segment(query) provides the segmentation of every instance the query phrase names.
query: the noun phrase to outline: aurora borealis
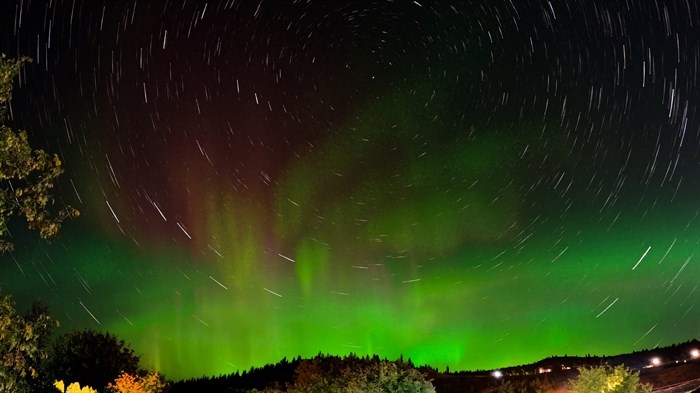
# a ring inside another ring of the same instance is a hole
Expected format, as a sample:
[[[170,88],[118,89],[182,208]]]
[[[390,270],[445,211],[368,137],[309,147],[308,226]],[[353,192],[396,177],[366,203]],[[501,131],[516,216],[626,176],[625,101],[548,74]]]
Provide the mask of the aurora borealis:
[[[4,0],[0,6],[0,52],[35,59],[24,67],[12,101],[12,127],[26,129],[33,144],[60,155],[66,169],[56,200],[80,208],[81,217],[64,225],[61,237],[49,243],[24,230],[20,221],[11,228],[17,251],[0,257],[0,288],[25,306],[38,297],[46,301],[64,330],[88,328],[108,331],[130,342],[145,364],[175,379],[229,373],[301,355],[358,353],[409,357],[416,363],[456,369],[487,369],[532,362],[551,355],[613,354],[700,338],[700,87],[700,7],[691,0],[366,1],[218,0]]]

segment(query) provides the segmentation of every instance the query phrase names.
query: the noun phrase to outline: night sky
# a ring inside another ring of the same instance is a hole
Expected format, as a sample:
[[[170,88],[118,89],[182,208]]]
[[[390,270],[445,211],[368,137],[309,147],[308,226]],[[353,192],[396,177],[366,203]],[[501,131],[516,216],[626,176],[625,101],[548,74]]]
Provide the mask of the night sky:
[[[33,57],[17,81],[10,126],[28,131],[32,145],[60,155],[65,167],[55,202],[79,208],[81,217],[64,225],[61,237],[48,243],[23,229],[21,220],[11,227],[17,251],[0,257],[0,289],[13,295],[22,308],[38,297],[48,302],[63,331],[88,328],[111,332],[130,343],[146,365],[174,378],[230,373],[300,355],[358,353],[409,357],[416,363],[456,369],[487,369],[531,362],[550,355],[613,354],[700,338],[700,6],[695,0],[476,0],[472,1],[426,0],[212,0],[2,0],[0,7],[0,52]]]

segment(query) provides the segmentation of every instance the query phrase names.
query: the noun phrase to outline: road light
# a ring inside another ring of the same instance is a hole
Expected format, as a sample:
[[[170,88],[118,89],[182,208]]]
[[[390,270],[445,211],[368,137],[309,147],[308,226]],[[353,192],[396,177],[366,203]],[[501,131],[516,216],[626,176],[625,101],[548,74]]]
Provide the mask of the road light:
[[[650,359],[650,361],[652,366],[657,366],[661,365],[661,359],[658,357],[654,357]]]
[[[497,379],[499,379],[503,377],[503,373],[499,370],[497,370],[492,372],[492,376]]]
[[[700,358],[700,350],[698,349],[692,349],[690,352],[690,354],[691,358],[696,359]]]

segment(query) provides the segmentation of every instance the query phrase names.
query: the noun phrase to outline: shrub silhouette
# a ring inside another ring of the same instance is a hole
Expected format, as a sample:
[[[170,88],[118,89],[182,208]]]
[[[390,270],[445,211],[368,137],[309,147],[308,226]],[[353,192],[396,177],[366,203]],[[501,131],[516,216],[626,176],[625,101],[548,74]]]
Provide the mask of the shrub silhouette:
[[[54,375],[54,379],[80,382],[83,386],[87,385],[93,387],[99,391],[104,391],[108,384],[118,378],[122,372],[136,374],[139,368],[139,359],[123,340],[119,340],[114,336],[108,333],[102,333],[90,330],[72,332],[59,337],[53,347],[49,364],[49,368]]]

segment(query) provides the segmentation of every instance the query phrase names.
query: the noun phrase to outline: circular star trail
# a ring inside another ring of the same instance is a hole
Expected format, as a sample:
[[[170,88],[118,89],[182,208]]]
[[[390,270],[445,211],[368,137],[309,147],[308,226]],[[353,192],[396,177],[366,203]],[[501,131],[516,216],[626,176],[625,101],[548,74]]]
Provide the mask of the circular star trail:
[[[32,57],[16,83],[10,126],[27,130],[33,145],[59,154],[66,168],[55,202],[79,207],[82,217],[66,225],[60,238],[46,244],[17,223],[11,228],[17,251],[0,259],[0,288],[25,304],[38,297],[48,302],[64,330],[90,328],[109,331],[130,342],[145,364],[176,378],[228,373],[290,357],[350,353],[411,358],[415,363],[455,369],[485,369],[531,362],[550,355],[613,354],[700,338],[700,198],[700,95],[700,10],[694,1],[533,1],[284,1],[8,0],[0,6],[0,53]]]

